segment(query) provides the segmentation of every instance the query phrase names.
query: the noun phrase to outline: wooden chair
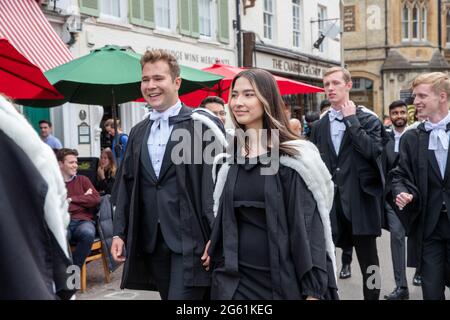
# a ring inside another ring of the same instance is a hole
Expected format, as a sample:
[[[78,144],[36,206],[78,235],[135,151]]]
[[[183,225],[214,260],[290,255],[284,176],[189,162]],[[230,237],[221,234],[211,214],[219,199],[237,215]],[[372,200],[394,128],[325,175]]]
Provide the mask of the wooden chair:
[[[105,256],[103,252],[102,243],[100,239],[96,238],[93,243],[91,247],[91,251],[81,269],[80,280],[80,290],[83,294],[86,290],[87,284],[87,271],[86,264],[91,261],[102,259],[103,268],[105,277],[105,282],[108,283],[110,282],[110,273],[107,261]],[[72,253],[75,249],[75,246],[71,246]]]

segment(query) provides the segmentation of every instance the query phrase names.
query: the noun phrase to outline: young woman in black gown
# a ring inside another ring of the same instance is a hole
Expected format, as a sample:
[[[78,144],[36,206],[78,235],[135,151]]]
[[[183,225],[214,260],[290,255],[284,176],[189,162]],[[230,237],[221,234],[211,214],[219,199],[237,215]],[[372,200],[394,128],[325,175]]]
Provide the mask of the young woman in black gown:
[[[287,299],[337,299],[334,254],[329,217],[333,196],[333,186],[330,175],[315,146],[299,138],[291,130],[283,106],[283,102],[275,80],[270,73],[257,69],[249,69],[238,74],[232,82],[229,104],[232,111],[231,116],[236,129],[234,140],[228,147],[224,162],[219,169],[214,170],[216,185],[214,193],[214,213],[216,218],[209,243],[202,258],[205,268],[212,268],[212,284],[211,295],[213,299],[256,300]]]

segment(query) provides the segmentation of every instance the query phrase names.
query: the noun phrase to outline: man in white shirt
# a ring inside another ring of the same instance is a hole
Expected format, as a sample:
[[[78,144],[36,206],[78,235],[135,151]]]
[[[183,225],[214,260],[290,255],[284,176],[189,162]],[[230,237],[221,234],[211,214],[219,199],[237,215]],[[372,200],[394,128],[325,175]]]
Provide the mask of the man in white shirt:
[[[39,122],[40,132],[40,136],[43,142],[44,142],[50,146],[54,151],[56,151],[62,148],[62,145],[59,139],[52,135],[52,124],[50,121],[46,120],[40,120]]]

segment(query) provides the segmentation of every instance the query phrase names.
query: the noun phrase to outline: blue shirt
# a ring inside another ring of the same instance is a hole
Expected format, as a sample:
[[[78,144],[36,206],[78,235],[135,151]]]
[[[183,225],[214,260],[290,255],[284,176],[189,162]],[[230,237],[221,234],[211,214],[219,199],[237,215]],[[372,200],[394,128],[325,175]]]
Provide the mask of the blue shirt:
[[[157,178],[159,178],[161,168],[167,143],[170,137],[173,128],[173,124],[169,126],[169,117],[176,116],[178,115],[182,107],[181,101],[178,101],[175,105],[161,113],[157,111],[153,111],[150,115],[150,119],[154,120],[147,143],[148,150],[152,165]]]
[[[329,112],[330,124],[330,131],[331,139],[337,156],[339,154],[340,146],[346,130],[346,126],[343,122],[343,116],[341,112],[342,111],[336,111],[335,109],[331,108]]]
[[[58,138],[50,134],[46,139],[42,139],[44,143],[45,142],[48,145],[53,149],[61,149],[62,147],[62,145]]]
[[[114,159],[118,167],[122,161],[125,153],[126,147],[128,140],[128,135],[124,134],[125,133],[120,133],[117,140],[118,140],[119,145],[123,146],[119,149],[121,150],[116,150],[115,146],[116,144],[116,139],[117,138],[113,137],[112,142],[112,148]]]

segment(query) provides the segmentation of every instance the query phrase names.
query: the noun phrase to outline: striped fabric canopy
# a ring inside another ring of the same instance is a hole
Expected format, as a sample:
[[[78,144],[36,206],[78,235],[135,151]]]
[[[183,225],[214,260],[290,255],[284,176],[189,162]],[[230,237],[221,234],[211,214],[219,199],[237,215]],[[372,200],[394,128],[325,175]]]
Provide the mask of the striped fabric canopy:
[[[34,0],[0,0],[0,36],[5,38],[20,52],[29,60],[44,72],[72,60],[73,56],[66,46],[47,20],[40,8],[38,3]]]

